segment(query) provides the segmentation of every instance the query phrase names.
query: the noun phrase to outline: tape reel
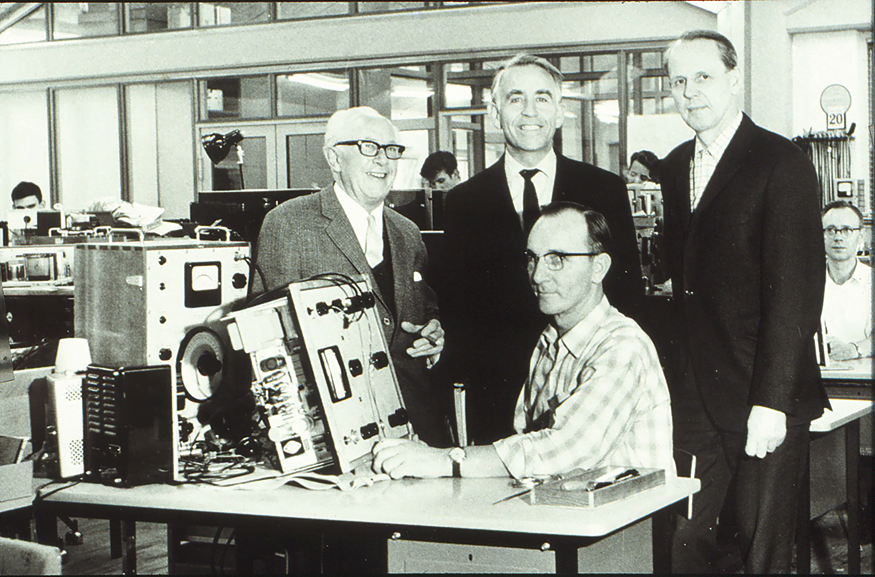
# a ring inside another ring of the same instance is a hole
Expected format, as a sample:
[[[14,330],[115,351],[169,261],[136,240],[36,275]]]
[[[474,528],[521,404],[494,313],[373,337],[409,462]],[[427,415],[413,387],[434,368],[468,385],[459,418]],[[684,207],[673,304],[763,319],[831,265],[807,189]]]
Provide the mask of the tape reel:
[[[221,384],[225,359],[225,347],[220,337],[215,331],[205,328],[200,328],[190,332],[182,342],[178,359],[178,371],[186,396],[193,401],[199,403],[209,399],[219,388]]]

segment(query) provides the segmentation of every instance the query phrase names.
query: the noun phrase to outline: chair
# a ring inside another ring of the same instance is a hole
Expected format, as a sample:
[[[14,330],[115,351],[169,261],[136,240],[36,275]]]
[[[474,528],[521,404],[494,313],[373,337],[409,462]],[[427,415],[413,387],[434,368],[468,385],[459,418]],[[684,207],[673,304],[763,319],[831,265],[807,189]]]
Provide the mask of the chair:
[[[4,538],[0,538],[0,575],[61,575],[61,551],[56,547],[18,540]]]

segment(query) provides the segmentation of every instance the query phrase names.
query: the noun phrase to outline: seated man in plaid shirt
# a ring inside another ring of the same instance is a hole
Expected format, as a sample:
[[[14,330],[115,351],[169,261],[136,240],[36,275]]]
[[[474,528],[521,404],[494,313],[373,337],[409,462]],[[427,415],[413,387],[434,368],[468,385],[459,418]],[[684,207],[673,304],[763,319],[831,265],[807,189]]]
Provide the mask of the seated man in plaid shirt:
[[[673,477],[675,470],[672,451],[672,424],[668,389],[654,346],[639,326],[612,307],[604,295],[601,283],[611,265],[610,234],[603,215],[567,201],[546,206],[531,231],[523,260],[540,310],[552,319],[541,335],[530,362],[530,374],[519,396],[514,417],[515,434],[490,445],[448,449],[433,448],[414,440],[386,439],[375,445],[373,469],[397,479],[407,476],[428,478],[451,476],[478,477],[512,476],[518,479],[610,465],[661,468]]]

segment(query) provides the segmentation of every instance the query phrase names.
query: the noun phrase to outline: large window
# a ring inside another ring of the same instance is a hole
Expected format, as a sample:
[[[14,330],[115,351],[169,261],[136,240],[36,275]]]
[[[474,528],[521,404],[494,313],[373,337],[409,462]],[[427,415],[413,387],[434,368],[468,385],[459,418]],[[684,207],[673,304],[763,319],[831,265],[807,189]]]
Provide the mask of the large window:
[[[52,38],[56,40],[74,38],[106,36],[117,35],[119,31],[119,16],[117,3],[81,3],[52,3],[53,15],[53,25]]]

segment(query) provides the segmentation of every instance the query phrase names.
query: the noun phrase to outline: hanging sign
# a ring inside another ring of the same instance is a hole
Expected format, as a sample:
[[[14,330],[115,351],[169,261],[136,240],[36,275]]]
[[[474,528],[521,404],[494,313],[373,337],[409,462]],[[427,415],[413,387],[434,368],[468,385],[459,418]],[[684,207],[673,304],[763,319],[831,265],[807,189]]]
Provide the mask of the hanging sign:
[[[825,88],[822,93],[820,99],[820,103],[822,110],[826,113],[827,130],[837,129],[842,130],[846,129],[847,119],[847,113],[851,104],[851,95],[847,88],[839,84],[834,84]]]

